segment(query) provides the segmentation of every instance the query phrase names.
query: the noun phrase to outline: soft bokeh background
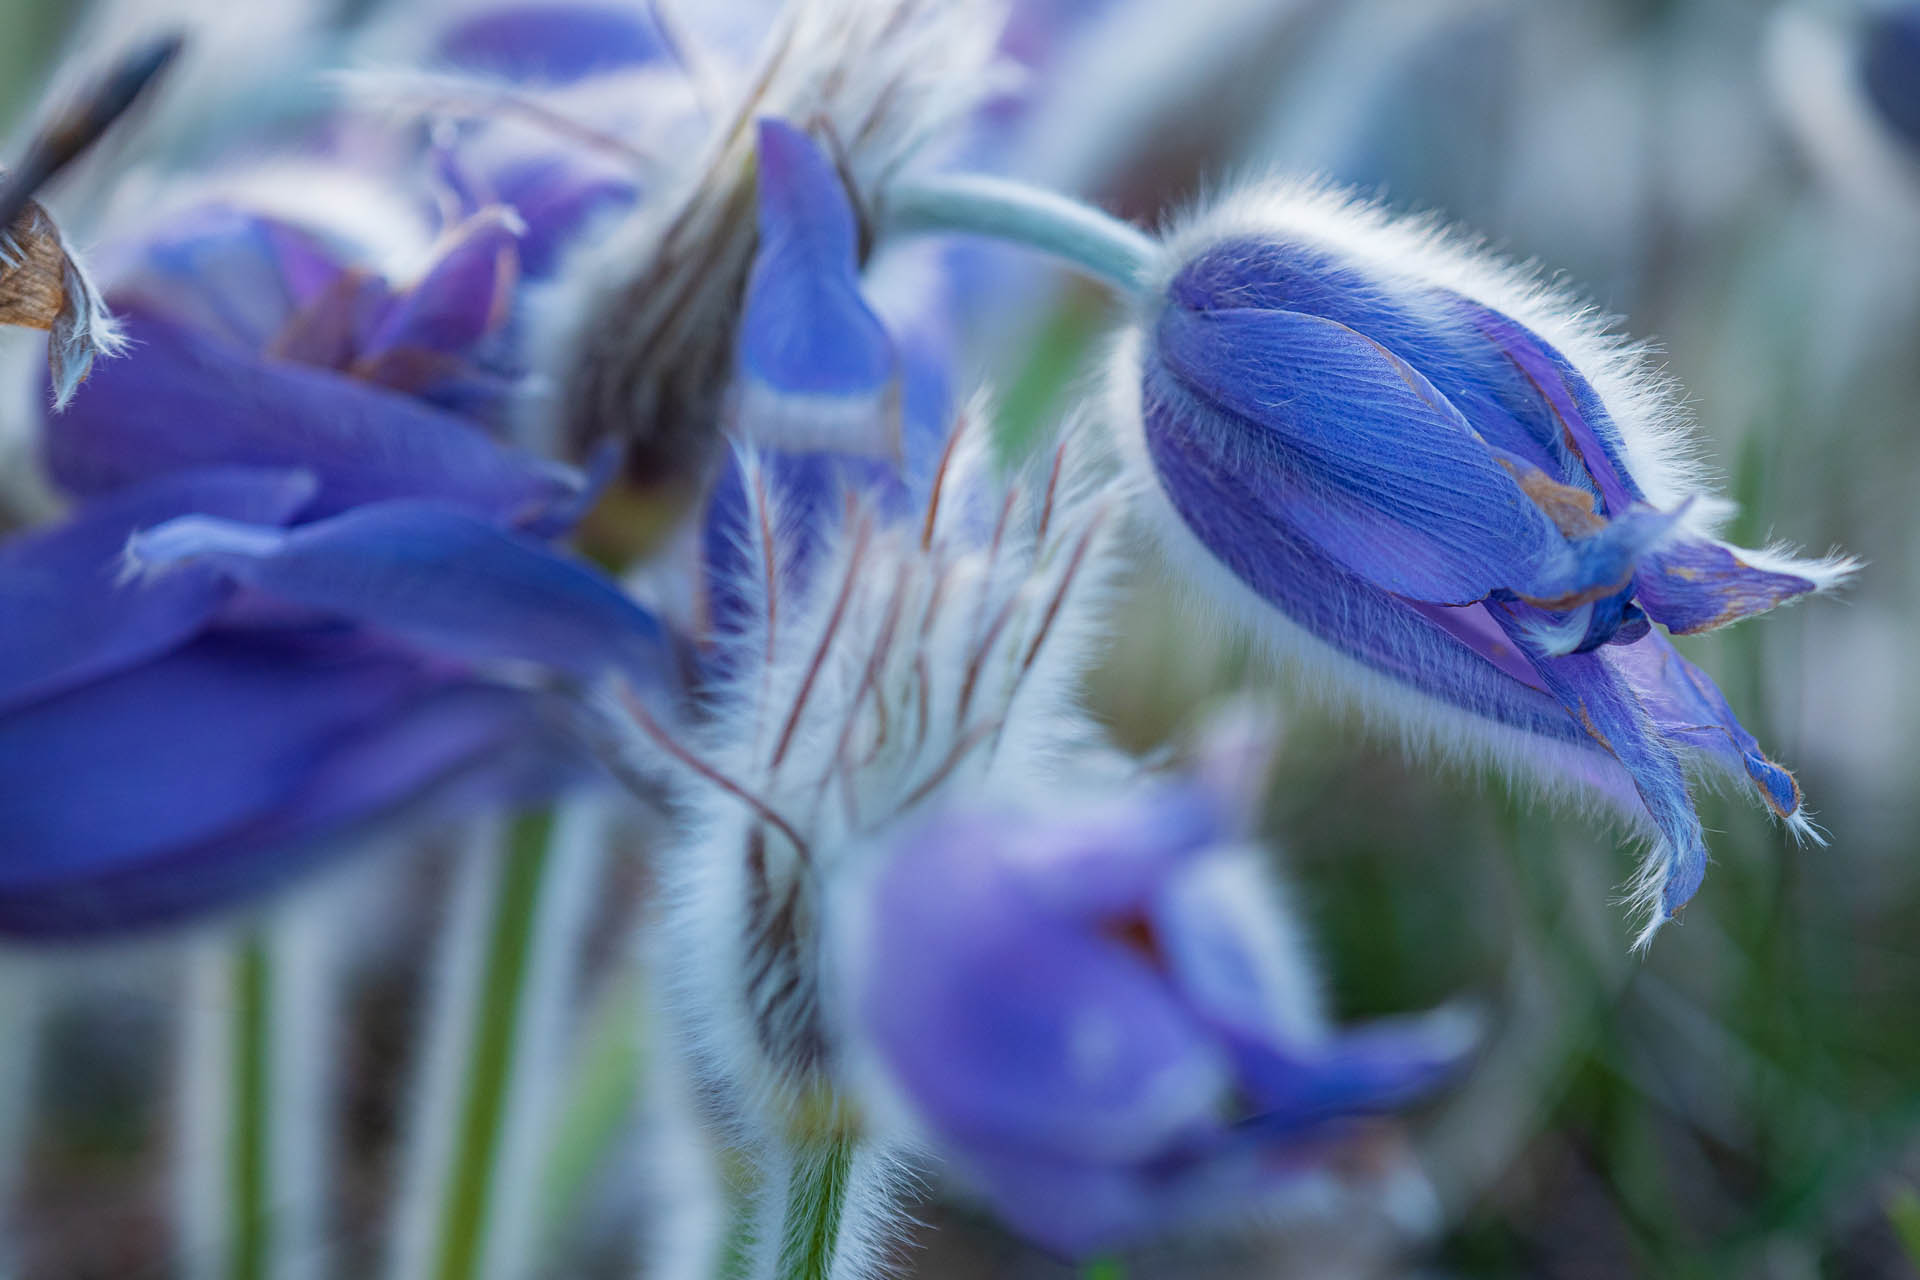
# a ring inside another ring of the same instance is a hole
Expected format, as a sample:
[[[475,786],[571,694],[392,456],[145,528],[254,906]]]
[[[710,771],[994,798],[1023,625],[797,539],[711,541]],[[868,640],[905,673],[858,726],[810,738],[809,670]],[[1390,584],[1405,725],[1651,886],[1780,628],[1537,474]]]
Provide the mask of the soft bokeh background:
[[[1412,760],[1269,671],[1228,636],[1200,636],[1144,570],[1097,684],[1097,703],[1125,744],[1147,750],[1182,735],[1208,701],[1239,687],[1275,689],[1289,717],[1267,825],[1322,953],[1334,1007],[1352,1017],[1468,999],[1487,1015],[1490,1049],[1462,1091],[1421,1119],[1414,1136],[1439,1198],[1436,1235],[1409,1259],[1364,1222],[1281,1233],[1270,1243],[1128,1260],[1129,1274],[1892,1277],[1920,1269],[1920,861],[1915,832],[1920,685],[1911,657],[1920,592],[1920,154],[1853,146],[1848,78],[1828,76],[1819,32],[1843,42],[1857,10],[1830,4],[1797,21],[1756,0],[1531,0],[1112,0],[1096,8],[1058,74],[1043,82],[1019,170],[1150,222],[1236,172],[1323,171],[1403,207],[1441,210],[1512,255],[1544,262],[1661,349],[1699,420],[1701,446],[1743,508],[1735,538],[1843,546],[1869,563],[1852,589],[1681,647],[1719,680],[1749,728],[1797,773],[1832,844],[1800,849],[1738,796],[1704,800],[1715,863],[1700,897],[1641,960],[1614,894],[1633,864],[1620,835],[1493,779]],[[192,1249],[171,1238],[184,1021],[223,999],[201,976],[204,936],[58,956],[0,956],[0,1184],[10,1184],[4,1262],[26,1277],[173,1275]],[[429,850],[315,888],[351,903],[351,946],[332,939],[340,1032],[321,1077],[337,1098],[336,1185],[312,1251],[317,1275],[369,1275],[388,1205],[398,1123],[430,989],[422,958],[463,870],[449,849]],[[625,933],[646,890],[639,857],[609,866],[598,919],[582,945],[596,979],[567,1028],[581,1035],[547,1182],[554,1276],[632,1274],[642,1101],[638,1022],[594,1013],[633,1005]],[[1020,298],[981,305],[974,367],[999,387],[1014,440],[1039,430],[1092,385],[1105,301],[1051,273]],[[1066,1275],[963,1210],[931,1208],[918,1264],[926,1275]],[[0,2],[0,110],[30,104],[77,3]],[[308,904],[273,906],[295,938]]]

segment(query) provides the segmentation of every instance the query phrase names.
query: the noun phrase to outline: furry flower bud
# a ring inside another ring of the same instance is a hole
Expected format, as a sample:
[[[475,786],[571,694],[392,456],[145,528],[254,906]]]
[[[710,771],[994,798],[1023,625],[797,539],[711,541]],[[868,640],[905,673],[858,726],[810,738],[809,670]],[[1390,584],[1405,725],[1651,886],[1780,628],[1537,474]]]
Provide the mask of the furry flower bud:
[[[1135,463],[1152,476],[1150,508],[1188,579],[1231,603],[1270,636],[1435,738],[1464,739],[1623,799],[1660,841],[1639,888],[1657,924],[1680,909],[1699,885],[1707,854],[1675,749],[1698,746],[1748,780],[1779,816],[1806,829],[1791,776],[1756,751],[1709,681],[1650,631],[1655,622],[1678,634],[1708,630],[1839,582],[1852,566],[1734,548],[1712,538],[1708,521],[1718,507],[1677,459],[1674,407],[1637,360],[1533,282],[1446,237],[1325,190],[1255,190],[1200,218],[1170,241],[1165,272],[1118,378]],[[1698,699],[1715,708],[1707,721],[1661,711]]]

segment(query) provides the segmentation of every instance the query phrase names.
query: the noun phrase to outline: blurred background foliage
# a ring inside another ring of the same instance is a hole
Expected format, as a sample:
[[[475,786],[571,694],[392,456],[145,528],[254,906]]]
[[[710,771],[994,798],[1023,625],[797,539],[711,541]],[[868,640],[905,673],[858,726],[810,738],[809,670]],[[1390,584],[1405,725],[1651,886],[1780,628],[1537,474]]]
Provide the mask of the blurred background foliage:
[[[1266,820],[1342,1016],[1388,1013],[1461,998],[1487,1014],[1491,1046],[1472,1079],[1414,1135],[1441,1202],[1437,1242],[1409,1262],[1364,1232],[1296,1233],[1234,1255],[1134,1260],[1136,1274],[1887,1277],[1920,1273],[1920,862],[1915,845],[1920,684],[1911,655],[1920,618],[1920,156],[1892,183],[1853,184],[1800,101],[1813,77],[1772,6],[1749,0],[1352,0],[1348,3],[1113,3],[1105,41],[1044,85],[1021,171],[1150,222],[1234,173],[1314,170],[1474,228],[1505,253],[1547,263],[1636,335],[1656,340],[1698,419],[1701,447],[1743,509],[1735,538],[1843,546],[1869,563],[1844,600],[1823,599],[1682,647],[1717,678],[1752,731],[1797,772],[1831,845],[1799,848],[1744,801],[1704,801],[1715,865],[1699,898],[1641,960],[1614,894],[1633,864],[1625,841],[1487,776],[1418,763],[1269,670],[1230,636],[1201,631],[1145,567],[1125,603],[1094,699],[1122,744],[1146,752],[1179,740],[1208,702],[1238,688],[1285,688],[1288,732]],[[60,1000],[18,976],[42,960],[8,955],[0,983],[8,1023],[36,1027],[33,1051],[4,1053],[0,1124],[25,1134],[8,1234],[21,1276],[169,1275],[166,1080],[177,1046],[171,949],[159,943],[69,958]],[[366,1274],[424,990],[415,941],[431,930],[455,864],[432,853],[407,862],[347,981],[336,1077],[345,1115],[325,1271]],[[625,1274],[634,1266],[631,1141],[637,1045],[617,1034],[581,1054],[554,1171],[555,1275]],[[998,386],[1011,448],[1031,438],[1095,386],[1104,299],[1048,274],[1015,299],[981,299],[973,366]],[[916,1265],[928,1276],[1067,1274],[963,1211],[931,1208]],[[0,104],[31,103],[70,10],[61,0],[4,0],[0,13]],[[636,864],[615,871],[592,945],[612,983],[600,1000],[630,1003],[619,959],[645,876]],[[1856,12],[1835,4],[1818,14],[1844,36]]]

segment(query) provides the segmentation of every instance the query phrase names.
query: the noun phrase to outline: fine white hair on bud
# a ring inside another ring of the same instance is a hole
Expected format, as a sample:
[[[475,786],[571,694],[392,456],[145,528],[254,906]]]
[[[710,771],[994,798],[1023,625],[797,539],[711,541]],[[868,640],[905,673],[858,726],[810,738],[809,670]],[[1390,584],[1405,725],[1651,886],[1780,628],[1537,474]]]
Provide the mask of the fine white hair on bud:
[[[1651,851],[1630,897],[1649,922],[1640,940],[1687,905],[1709,857],[1684,766],[1692,763],[1734,778],[1796,833],[1808,833],[1799,786],[1741,726],[1720,690],[1665,639],[1715,629],[1844,582],[1856,562],[1731,546],[1714,536],[1731,507],[1707,488],[1676,393],[1641,348],[1624,342],[1570,295],[1429,219],[1402,217],[1325,184],[1278,182],[1248,186],[1175,223],[1145,279],[1133,326],[1111,360],[1112,417],[1129,470],[1148,479],[1142,510],[1182,584],[1249,627],[1273,650],[1420,745],[1501,763],[1552,788],[1603,800],[1652,836]]]
[[[961,415],[931,476],[905,505],[849,488],[832,509],[809,572],[795,573],[799,532],[781,506],[765,460],[744,446],[738,451],[750,513],[746,567],[729,588],[746,602],[747,625],[724,643],[719,688],[693,723],[666,725],[643,705],[631,704],[633,746],[670,780],[681,832],[665,855],[661,947],[669,1013],[687,1044],[690,1067],[726,1138],[753,1155],[770,1198],[762,1218],[780,1220],[779,1196],[835,1143],[847,1144],[844,1224],[835,1274],[869,1275],[886,1253],[890,1205],[906,1171],[904,1156],[864,1131],[859,1103],[845,1094],[832,1017],[822,998],[824,902],[878,832],[961,789],[1033,783],[1094,735],[1074,698],[1115,560],[1119,493],[1087,430],[1077,425],[1019,470],[1004,470],[978,405]],[[768,1227],[759,1245],[777,1251],[783,1232]]]

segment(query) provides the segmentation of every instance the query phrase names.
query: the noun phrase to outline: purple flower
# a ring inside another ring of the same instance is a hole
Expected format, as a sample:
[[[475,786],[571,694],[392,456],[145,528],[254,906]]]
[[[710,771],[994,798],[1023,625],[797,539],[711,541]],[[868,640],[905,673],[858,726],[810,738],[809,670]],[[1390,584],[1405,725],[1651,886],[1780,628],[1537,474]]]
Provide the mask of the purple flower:
[[[1677,752],[1692,747],[1746,779],[1779,816],[1807,832],[1797,785],[1753,745],[1708,679],[1650,631],[1655,622],[1680,635],[1719,626],[1838,582],[1851,566],[1733,548],[1712,538],[1705,522],[1716,507],[1677,460],[1673,410],[1641,365],[1532,284],[1433,234],[1327,192],[1255,192],[1202,219],[1170,242],[1168,277],[1148,305],[1136,357],[1121,373],[1136,460],[1153,478],[1151,506],[1188,576],[1424,735],[1473,744],[1616,798],[1651,824],[1659,843],[1638,889],[1656,925],[1683,907],[1700,882],[1707,854]]]
[[[500,395],[490,375],[512,362],[500,329],[513,304],[515,225],[504,210],[481,210],[450,230],[431,262],[406,285],[392,286],[323,234],[227,206],[193,211],[127,254],[108,294],[139,343],[129,358],[101,367],[69,410],[48,420],[41,440],[52,478],[79,502],[65,521],[0,544],[0,606],[15,622],[0,639],[0,824],[9,832],[0,866],[0,930],[37,934],[111,931],[174,917],[272,886],[374,820],[431,806],[515,803],[586,776],[554,688],[658,681],[662,637],[655,621],[597,572],[550,547],[592,495],[584,476],[495,441],[480,416]]]
[[[1216,798],[1189,786],[1155,786],[1120,796],[1027,810],[959,811],[922,821],[889,847],[859,912],[847,1010],[885,1083],[917,1125],[1015,1230],[1062,1254],[1083,1255],[1184,1227],[1213,1226],[1256,1211],[1320,1165],[1365,1116],[1396,1111],[1427,1095],[1458,1063],[1471,1038],[1457,1014],[1337,1032],[1323,1022],[1301,949],[1265,880],[1258,851],[1234,843]]]

